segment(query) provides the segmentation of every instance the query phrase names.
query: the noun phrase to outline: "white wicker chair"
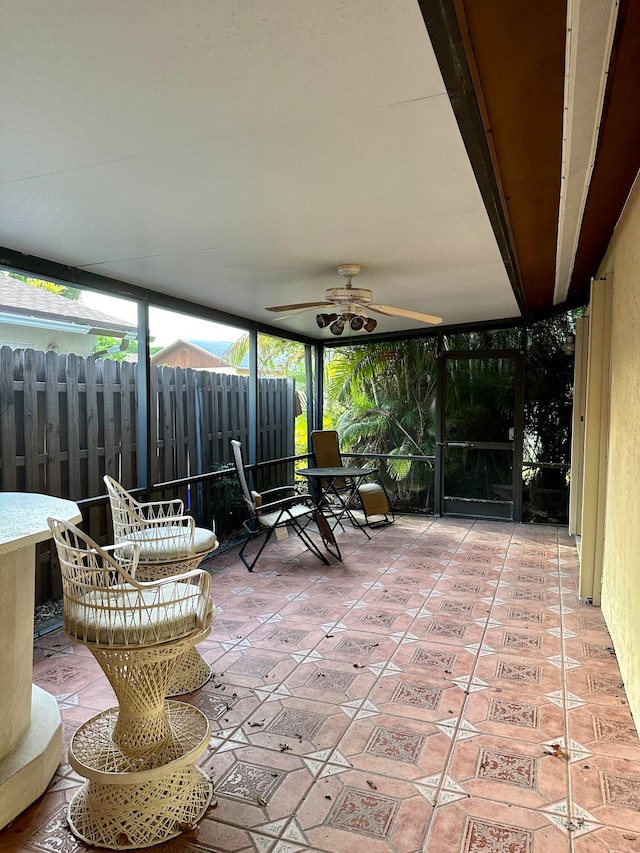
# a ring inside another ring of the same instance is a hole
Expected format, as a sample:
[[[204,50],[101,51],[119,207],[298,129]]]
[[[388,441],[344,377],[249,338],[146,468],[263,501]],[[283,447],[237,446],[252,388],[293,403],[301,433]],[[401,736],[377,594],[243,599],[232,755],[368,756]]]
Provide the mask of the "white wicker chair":
[[[150,583],[137,580],[139,546],[124,543],[103,549],[70,523],[60,519],[49,519],[61,566],[63,589],[63,628],[68,637],[90,648],[115,691],[119,705],[93,717],[76,731],[69,749],[69,764],[88,780],[69,804],[68,819],[74,834],[89,844],[117,849],[135,849],[159,843],[175,836],[203,816],[212,798],[212,784],[194,763],[207,747],[210,727],[205,716],[193,706],[164,699],[174,670],[188,649],[208,635],[215,610],[210,597],[210,575],[199,569]]]
[[[139,546],[139,559],[136,577],[145,582],[169,577],[197,568],[205,557],[219,546],[214,530],[196,527],[194,518],[185,514],[183,502],[179,499],[140,503],[113,478],[106,474],[104,478],[110,502],[115,544],[133,542]],[[167,695],[176,696],[194,691],[208,681],[211,675],[211,668],[201,657],[196,649],[192,648],[176,670]]]

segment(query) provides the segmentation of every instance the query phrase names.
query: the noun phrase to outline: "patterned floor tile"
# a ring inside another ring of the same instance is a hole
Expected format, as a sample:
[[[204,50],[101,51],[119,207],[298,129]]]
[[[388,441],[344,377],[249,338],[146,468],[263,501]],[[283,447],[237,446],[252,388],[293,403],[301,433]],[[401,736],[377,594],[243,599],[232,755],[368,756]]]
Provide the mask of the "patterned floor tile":
[[[411,631],[421,640],[458,647],[463,647],[479,642],[482,638],[484,631],[484,623],[480,625],[462,618],[448,614],[425,612],[416,619]]]
[[[399,639],[391,639],[383,633],[351,630],[339,633],[329,633],[318,646],[318,650],[325,661],[343,661],[351,664],[357,669],[379,661],[386,661],[390,660],[397,648]]]
[[[336,660],[328,661],[321,660],[305,662],[297,667],[284,684],[298,698],[334,704],[339,704],[353,700],[362,700],[367,696],[376,679],[375,674],[368,668],[354,668],[353,664]]]
[[[268,749],[285,751],[301,755],[332,748],[339,742],[347,729],[350,722],[349,716],[345,714],[340,705],[307,700],[291,696],[274,696],[271,701],[265,703],[243,724],[243,730],[249,742]]]
[[[338,746],[340,751],[350,762],[354,768],[368,772],[381,774],[408,781],[443,771],[451,746],[451,740],[433,724],[414,719],[378,713],[374,715],[357,717],[350,725]]]
[[[344,773],[324,777],[316,781],[296,814],[297,825],[305,842],[311,850],[346,853],[361,853],[365,849],[375,851],[400,850],[420,850],[432,813],[432,807],[415,785],[395,778],[346,768]]]
[[[545,694],[562,688],[562,670],[543,659],[529,657],[524,653],[520,655],[500,653],[495,655],[482,657],[478,660],[476,675],[493,687],[511,691],[518,690],[524,693]]]
[[[369,632],[384,635],[394,633],[402,633],[407,632],[415,618],[403,609],[385,607],[376,602],[375,604],[368,603],[366,597],[360,601],[365,606],[352,609],[342,615],[341,620],[350,631]]]
[[[217,822],[229,823],[251,829],[276,820],[287,818],[296,811],[312,783],[314,777],[301,758],[288,751],[263,749],[255,746],[238,744],[236,748],[218,751],[203,764],[203,769],[212,776],[218,803],[212,818]]]
[[[593,756],[589,759],[573,763],[570,768],[574,798],[603,824],[632,830],[640,834],[640,763],[633,761],[614,759],[603,756]]]
[[[410,642],[401,642],[391,660],[400,670],[417,678],[448,680],[469,675],[473,671],[476,656],[463,648],[454,648],[450,645],[417,639]]]
[[[539,628],[534,629],[522,624],[518,626],[514,625],[492,628],[488,628],[485,643],[494,648],[501,653],[519,655],[525,654],[532,657],[547,658],[561,653],[561,641],[556,637]]]
[[[616,667],[613,671],[604,671],[599,667],[596,672],[593,667],[588,668],[584,666],[566,672],[567,689],[580,696],[586,703],[627,708],[627,701],[623,682]]]
[[[535,694],[503,690],[490,689],[470,695],[464,714],[465,718],[484,733],[497,736],[522,740],[532,743],[540,743],[550,738],[561,737],[565,732],[564,711],[545,697]]]
[[[628,708],[617,708],[601,705],[589,704],[568,711],[569,736],[597,755],[606,756],[640,762],[640,744],[637,731]]]
[[[640,834],[611,827],[603,827],[574,840],[573,853],[636,853],[640,848]]]
[[[501,802],[471,798],[438,807],[435,814],[425,850],[444,851],[450,850],[462,853],[548,853],[570,853],[569,838],[548,821],[540,812],[506,805]]]
[[[503,605],[497,605],[492,608],[491,616],[503,626],[513,627],[519,630],[523,628],[536,630],[560,627],[560,614],[551,610],[548,605],[525,599],[514,599],[512,595],[523,590],[511,589],[512,598]]]
[[[460,714],[465,700],[465,692],[449,680],[427,678],[421,674],[417,676],[404,673],[379,679],[369,697],[381,713],[389,715],[433,722],[449,715],[456,716]],[[465,686],[469,683],[465,679]]]
[[[506,738],[482,735],[456,743],[448,772],[458,781],[471,796],[537,809],[568,796],[567,761],[563,758],[555,757],[552,752],[538,744]]]
[[[216,661],[214,681],[224,684],[231,684],[250,688],[261,687],[265,684],[274,685],[282,683],[295,668],[297,662],[288,654],[264,649],[250,648],[233,648]]]

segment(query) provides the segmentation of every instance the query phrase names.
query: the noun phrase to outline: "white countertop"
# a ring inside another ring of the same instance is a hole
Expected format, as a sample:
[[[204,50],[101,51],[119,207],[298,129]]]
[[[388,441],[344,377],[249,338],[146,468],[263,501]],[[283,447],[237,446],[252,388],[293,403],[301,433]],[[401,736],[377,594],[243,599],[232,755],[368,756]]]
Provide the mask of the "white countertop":
[[[0,492],[0,555],[50,538],[51,533],[46,520],[50,516],[63,518],[75,524],[81,521],[81,514],[76,503],[71,501],[35,493]]]

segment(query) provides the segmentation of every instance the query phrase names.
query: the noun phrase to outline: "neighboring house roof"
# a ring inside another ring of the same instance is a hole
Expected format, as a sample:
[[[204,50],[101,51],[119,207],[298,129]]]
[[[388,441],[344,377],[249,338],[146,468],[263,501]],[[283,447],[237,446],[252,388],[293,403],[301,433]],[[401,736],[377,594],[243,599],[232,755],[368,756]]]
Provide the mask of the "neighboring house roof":
[[[23,318],[32,318],[36,320],[49,320],[61,324],[83,327],[82,331],[86,333],[101,334],[117,337],[123,337],[129,333],[136,331],[137,326],[109,316],[78,301],[71,300],[63,296],[34,287],[26,283],[8,276],[0,276],[0,314],[4,322],[11,322],[11,315]]]
[[[210,341],[178,338],[154,354],[151,358],[151,363],[157,365],[161,364],[173,353],[177,350],[183,350],[187,349],[200,354],[210,360],[211,366],[218,368],[243,369],[249,369],[248,356],[244,357],[240,365],[230,365],[226,358],[228,352],[235,342],[229,341]]]
[[[204,350],[221,358],[228,363],[227,357],[229,351],[234,345],[235,341],[211,341],[190,339],[185,342],[191,344]],[[249,369],[249,358],[247,353],[243,358],[240,364],[234,366],[241,369]]]
[[[210,353],[222,359],[224,359],[226,353],[232,344],[232,342],[226,341],[212,341],[196,339],[185,339],[184,342],[197,347]]]

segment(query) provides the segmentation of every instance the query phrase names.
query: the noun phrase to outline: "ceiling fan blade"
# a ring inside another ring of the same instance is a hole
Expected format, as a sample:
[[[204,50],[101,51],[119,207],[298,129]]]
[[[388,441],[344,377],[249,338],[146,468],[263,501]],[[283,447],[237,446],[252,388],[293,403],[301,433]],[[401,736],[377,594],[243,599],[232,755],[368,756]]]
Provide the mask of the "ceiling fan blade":
[[[319,301],[317,302],[313,302],[297,303],[279,306],[268,307],[264,310],[275,312],[279,312],[297,310],[302,310],[329,305],[332,304],[325,301]]]
[[[442,324],[443,318],[435,316],[396,307],[370,303],[366,307],[366,309],[383,315],[404,317],[422,322],[433,324]]]
[[[324,302],[321,303],[310,305],[307,304],[306,307],[288,311],[280,316],[274,319],[275,323],[280,321],[307,311],[313,310],[318,305],[323,306],[327,306],[332,304]]]

